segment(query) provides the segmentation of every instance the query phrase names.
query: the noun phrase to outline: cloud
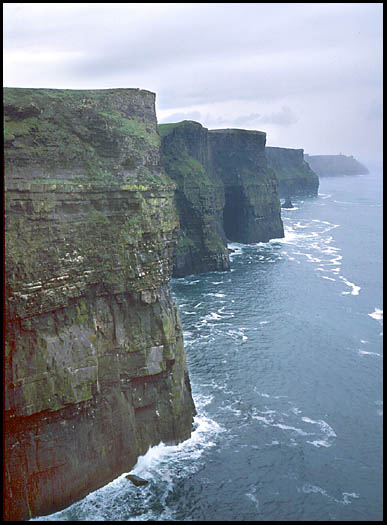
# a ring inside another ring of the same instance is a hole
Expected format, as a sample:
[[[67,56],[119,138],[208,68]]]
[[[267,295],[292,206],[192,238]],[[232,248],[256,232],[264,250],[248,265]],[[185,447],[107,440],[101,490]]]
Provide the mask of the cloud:
[[[164,123],[168,122],[172,123],[179,122],[184,120],[188,120],[200,122],[202,121],[202,116],[200,112],[198,111],[194,111],[190,112],[176,112],[171,114],[167,117],[165,117],[159,120],[160,123]]]
[[[24,87],[93,88],[137,87],[155,92],[158,121],[197,120],[207,127],[243,127],[267,131],[268,139],[286,147],[294,144],[307,150],[336,150],[339,143],[348,142],[348,149],[380,153],[381,133],[379,129],[382,82],[382,4],[374,3],[230,3],[156,3],[152,4],[122,3],[17,4],[5,3],[4,8],[4,85]]]
[[[270,123],[279,125],[284,126],[288,126],[294,124],[299,120],[292,110],[287,106],[282,106],[281,110],[262,117],[260,120],[261,123]]]
[[[298,119],[292,110],[286,106],[282,106],[280,110],[267,114],[253,113],[240,115],[236,117],[226,116],[217,116],[211,113],[203,114],[198,111],[194,111],[185,113],[173,113],[167,117],[163,117],[163,122],[176,122],[180,120],[196,120],[203,123],[205,122],[207,126],[212,127],[225,126],[229,127],[250,128],[259,127],[263,124],[275,124],[281,126],[288,126],[296,123]]]

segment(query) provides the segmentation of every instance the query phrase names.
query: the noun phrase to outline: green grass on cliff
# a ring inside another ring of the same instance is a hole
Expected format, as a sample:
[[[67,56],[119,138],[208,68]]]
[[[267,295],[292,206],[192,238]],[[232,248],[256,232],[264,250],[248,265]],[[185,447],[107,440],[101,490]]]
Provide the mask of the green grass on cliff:
[[[143,120],[137,116],[137,105],[142,103],[141,90],[130,89],[106,90],[74,90],[18,88],[3,88],[4,117],[4,137],[6,172],[9,173],[14,166],[24,166],[51,174],[51,177],[44,176],[39,182],[45,183],[59,170],[64,176],[63,181],[56,176],[56,181],[66,183],[66,179],[71,179],[80,184],[94,183],[125,184],[125,180],[120,180],[120,174],[130,171],[133,179],[147,179],[147,184],[157,183],[157,173],[149,174],[147,168],[148,158],[153,158],[160,146],[161,140],[151,114],[149,120],[145,112]]]
[[[198,124],[201,126],[200,124],[194,121],[185,120],[176,123],[172,123],[158,124],[158,130],[161,137],[164,137],[171,133],[176,127],[182,126],[188,124]]]
[[[214,184],[208,176],[205,169],[201,163],[183,151],[177,156],[164,156],[164,163],[167,173],[180,185],[184,187],[195,186],[195,187],[206,186],[213,186]]]

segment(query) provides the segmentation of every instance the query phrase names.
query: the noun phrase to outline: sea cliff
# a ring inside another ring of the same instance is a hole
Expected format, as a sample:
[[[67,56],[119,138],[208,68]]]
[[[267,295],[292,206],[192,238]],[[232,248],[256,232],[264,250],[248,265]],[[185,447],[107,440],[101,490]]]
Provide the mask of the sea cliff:
[[[186,275],[211,271],[222,271],[230,269],[226,238],[223,228],[223,211],[225,204],[225,197],[223,183],[213,170],[209,142],[209,131],[199,123],[191,121],[183,121],[176,124],[163,124],[158,126],[162,140],[162,159],[166,172],[177,184],[175,200],[180,222],[180,228],[176,253],[175,254],[173,276],[180,277]]]
[[[173,203],[175,184],[165,173],[160,162],[160,143],[155,112],[155,95],[148,91],[129,89],[80,91],[6,88],[4,92],[5,144],[5,357],[4,468],[4,520],[24,520],[36,515],[50,513],[66,506],[133,467],[139,455],[158,442],[178,442],[190,436],[194,410],[185,358],[180,318],[169,289],[173,257],[178,231],[178,218]]]
[[[314,171],[320,176],[330,176],[353,175],[369,174],[369,170],[352,156],[348,156],[340,154],[338,155],[305,155],[305,159]]]
[[[273,170],[278,180],[278,184],[280,197],[315,196],[318,194],[319,180],[318,176],[309,165],[306,161],[303,149],[295,149],[276,147],[266,147],[266,153],[268,166]]]
[[[210,146],[215,173],[222,180],[225,191],[225,206],[223,212],[224,230],[227,238],[231,241],[246,243],[266,242],[273,238],[279,238],[284,236],[277,182],[273,172],[268,168],[265,152],[266,132],[237,129],[210,130]]]
[[[229,269],[227,241],[234,241],[244,243],[266,242],[272,238],[283,237],[284,233],[280,212],[280,204],[275,176],[267,167],[265,152],[266,133],[262,132],[236,129],[208,130],[198,123],[191,121],[158,125],[162,140],[163,163],[168,174],[177,184],[175,199],[181,226],[174,264],[173,275],[178,277],[194,273]]]

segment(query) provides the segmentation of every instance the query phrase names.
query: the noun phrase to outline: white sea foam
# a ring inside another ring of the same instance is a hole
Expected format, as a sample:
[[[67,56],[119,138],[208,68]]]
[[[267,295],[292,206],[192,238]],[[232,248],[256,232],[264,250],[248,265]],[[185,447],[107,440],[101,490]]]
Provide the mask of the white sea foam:
[[[314,446],[319,448],[320,447],[327,447],[327,448],[331,446],[331,445],[332,444],[325,440],[316,440],[312,441],[308,441],[306,442]]]
[[[177,280],[181,282],[183,284],[187,285],[191,285],[196,284],[200,282],[200,280],[192,280],[192,282],[189,278],[183,277],[181,278],[177,278]]]
[[[333,202],[341,204],[354,204],[356,203],[345,201],[333,200]]]
[[[311,254],[307,253],[298,252],[294,252],[294,254],[298,255],[302,255],[306,257],[311,262],[321,262],[321,259],[314,257]]]
[[[332,281],[336,281],[336,279],[326,276],[322,276],[322,278],[328,280]]]
[[[233,257],[237,255],[241,255],[243,252],[244,245],[239,243],[229,243],[227,244],[228,248],[232,250],[233,251],[229,252],[229,258],[232,262]]]
[[[350,498],[358,499],[360,497],[359,494],[352,492],[353,493],[345,492],[342,493],[342,499],[337,499],[332,496],[324,489],[318,486],[307,483],[302,486],[302,492],[309,494],[311,493],[320,494],[338,503],[347,505],[351,503]],[[301,489],[296,489],[299,491]]]
[[[289,396],[281,395],[277,396],[273,395],[268,395],[270,394],[259,392],[254,386],[254,391],[259,395],[263,397],[277,399],[286,398]]]
[[[271,425],[272,422],[271,419],[268,418],[264,416],[260,416],[255,414],[251,416],[253,417],[252,418],[262,422],[265,424],[263,425]]]
[[[252,491],[247,493],[246,494],[246,495],[250,500],[254,502],[257,510],[259,509],[259,501],[257,497],[255,495],[256,487],[253,487]]]
[[[315,485],[309,484],[304,484],[302,488],[302,491],[305,493],[319,493],[325,496],[328,496],[328,494],[326,490],[319,487]]]
[[[350,493],[344,492],[342,493],[343,497],[343,501],[342,502],[338,501],[341,503],[346,504],[352,503],[351,502],[349,498],[353,498],[357,499],[360,497],[359,495],[355,493]]]
[[[348,294],[355,295],[359,295],[359,293],[361,289],[361,287],[349,281],[344,277],[342,276],[338,276],[338,278],[342,280],[347,286],[352,287],[352,291],[350,292],[342,292],[342,295],[346,295]]]
[[[383,310],[376,307],[373,313],[367,315],[374,319],[379,321],[383,321]]]
[[[310,435],[310,434],[296,427],[291,426],[283,424],[284,423],[275,423],[271,426],[277,427],[284,430],[290,430],[302,435],[307,436],[305,435]]]
[[[221,315],[218,314],[214,312],[210,312],[210,314],[209,314],[205,317],[206,319],[215,320],[222,319]]]
[[[325,437],[325,439],[319,439],[312,441],[306,441],[310,444],[317,447],[330,447],[332,443],[330,442],[330,438],[337,437],[335,432],[330,425],[323,420],[314,420],[310,418],[306,417],[302,417],[302,420],[307,423],[319,426]]]
[[[148,479],[161,471],[160,466],[169,466],[171,462],[176,461],[189,460],[189,464],[191,469],[199,468],[190,460],[199,458],[206,448],[215,446],[215,440],[217,434],[224,431],[224,428],[213,420],[203,414],[198,414],[194,419],[195,430],[192,433],[190,438],[176,445],[167,445],[163,443],[150,447],[145,455],[139,457],[131,472],[136,475]]]
[[[332,197],[332,194],[330,194],[318,193],[318,197],[320,197],[322,199],[326,199]]]
[[[232,338],[232,339],[237,341],[241,340],[243,342],[247,340],[249,338],[242,333],[244,332],[245,328],[240,328],[239,330],[231,329],[226,332],[226,334]]]
[[[329,261],[331,265],[340,265],[343,263],[339,262],[343,259],[343,256],[338,254]],[[334,271],[333,269],[332,271]],[[337,272],[337,269],[336,270]]]
[[[381,354],[374,352],[370,352],[359,349],[358,352],[361,355],[372,355],[379,356],[380,358]]]
[[[338,275],[340,272],[340,268],[333,268],[329,271],[332,273],[336,275]]]

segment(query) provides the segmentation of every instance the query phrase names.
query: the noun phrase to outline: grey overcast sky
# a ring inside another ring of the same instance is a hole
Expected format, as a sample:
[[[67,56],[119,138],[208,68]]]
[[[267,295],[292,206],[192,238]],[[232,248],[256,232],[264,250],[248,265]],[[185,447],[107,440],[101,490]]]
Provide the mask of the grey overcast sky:
[[[310,154],[352,154],[362,162],[382,163],[382,3],[54,3],[4,3],[4,86],[86,89],[136,87],[155,92],[157,117],[160,123],[189,119],[198,121],[210,129],[228,127],[260,130],[267,132],[267,145],[303,149]]]

